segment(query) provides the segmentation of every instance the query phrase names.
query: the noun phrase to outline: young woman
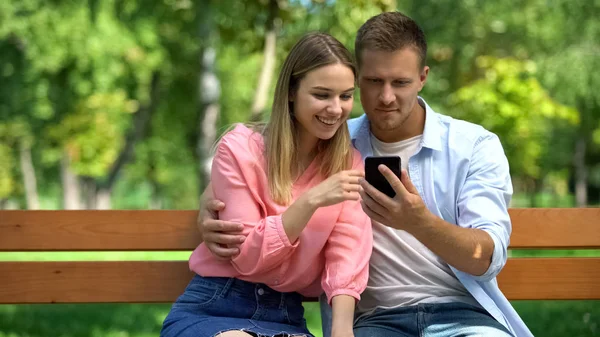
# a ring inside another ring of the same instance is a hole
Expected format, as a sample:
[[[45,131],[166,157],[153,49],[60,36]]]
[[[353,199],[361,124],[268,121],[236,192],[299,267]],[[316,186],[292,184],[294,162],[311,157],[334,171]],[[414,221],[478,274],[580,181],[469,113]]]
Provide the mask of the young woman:
[[[356,71],[349,52],[339,41],[326,34],[313,33],[305,36],[292,48],[279,74],[270,121],[264,126],[249,127],[240,124],[223,136],[217,147],[212,169],[211,184],[214,197],[225,202],[227,206],[219,215],[220,219],[243,223],[246,238],[237,257],[227,261],[217,260],[202,243],[190,256],[190,268],[197,274],[173,306],[163,325],[162,337],[243,336],[287,336],[310,335],[303,317],[302,296],[314,297],[324,291],[333,307],[333,336],[351,336],[355,304],[367,283],[372,241],[370,220],[362,211],[359,200],[359,180],[363,175],[361,155],[351,147],[346,121],[352,108]]]

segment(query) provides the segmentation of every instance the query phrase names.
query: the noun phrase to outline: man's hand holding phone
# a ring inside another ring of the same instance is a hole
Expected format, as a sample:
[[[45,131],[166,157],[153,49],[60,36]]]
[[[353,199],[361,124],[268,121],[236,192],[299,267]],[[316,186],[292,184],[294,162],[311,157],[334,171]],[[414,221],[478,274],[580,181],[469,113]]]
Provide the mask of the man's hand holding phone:
[[[371,219],[389,227],[410,232],[417,226],[429,220],[432,215],[429,211],[414,185],[412,183],[406,170],[401,170],[400,178],[387,166],[383,164],[377,165],[377,170],[385,179],[393,191],[393,197],[389,196],[368,182],[377,180],[368,178],[373,176],[373,170],[367,168],[367,163],[365,163],[366,171],[366,179],[359,181],[362,188],[360,194],[362,199],[361,204],[364,211]]]

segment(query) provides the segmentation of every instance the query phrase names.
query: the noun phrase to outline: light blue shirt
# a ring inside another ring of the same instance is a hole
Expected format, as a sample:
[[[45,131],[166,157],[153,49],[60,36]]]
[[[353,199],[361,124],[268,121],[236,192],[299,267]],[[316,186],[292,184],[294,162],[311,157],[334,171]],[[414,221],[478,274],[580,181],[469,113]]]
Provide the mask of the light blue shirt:
[[[419,98],[420,104],[426,109],[426,119],[422,140],[416,152],[408,161],[408,169],[411,180],[428,208],[432,213],[448,222],[466,228],[476,228],[486,231],[495,243],[490,268],[482,276],[473,276],[449,266],[457,278],[479,303],[499,322],[505,326],[516,336],[533,336],[522,320],[498,287],[496,277],[506,263],[511,227],[511,223],[508,212],[508,206],[513,192],[508,162],[498,137],[480,126],[439,114],[432,110],[423,99]],[[363,158],[373,155],[370,137],[370,125],[366,115],[347,121],[353,145],[359,150]]]

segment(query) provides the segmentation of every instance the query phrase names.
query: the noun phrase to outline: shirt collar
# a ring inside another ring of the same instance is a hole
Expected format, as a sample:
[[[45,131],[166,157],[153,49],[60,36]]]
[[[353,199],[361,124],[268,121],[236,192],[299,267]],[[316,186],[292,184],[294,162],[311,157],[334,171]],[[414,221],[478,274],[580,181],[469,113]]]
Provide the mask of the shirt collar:
[[[429,148],[438,151],[442,151],[442,140],[444,136],[444,130],[442,122],[439,114],[434,111],[425,101],[425,100],[419,97],[419,102],[425,109],[426,113],[426,117],[423,135],[423,139],[422,143],[423,147]]]
[[[439,114],[434,111],[426,102],[423,98],[419,97],[418,96],[419,104],[425,108],[426,116],[422,142],[422,146],[428,148],[438,151],[442,149],[443,126]],[[357,118],[355,132],[351,132],[351,140],[356,149],[365,154],[371,154],[372,151],[370,137],[370,124],[366,114],[364,114]]]

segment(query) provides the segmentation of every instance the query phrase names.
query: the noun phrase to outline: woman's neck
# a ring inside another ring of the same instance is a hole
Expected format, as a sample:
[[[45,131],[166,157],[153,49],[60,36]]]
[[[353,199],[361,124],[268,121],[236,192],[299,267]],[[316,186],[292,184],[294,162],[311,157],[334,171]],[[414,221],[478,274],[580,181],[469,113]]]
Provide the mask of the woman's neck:
[[[302,174],[314,159],[316,157],[317,153],[318,138],[308,134],[305,132],[301,132],[298,136],[298,143],[297,154],[296,158],[298,163],[291,163],[297,167],[296,176],[298,176]]]

